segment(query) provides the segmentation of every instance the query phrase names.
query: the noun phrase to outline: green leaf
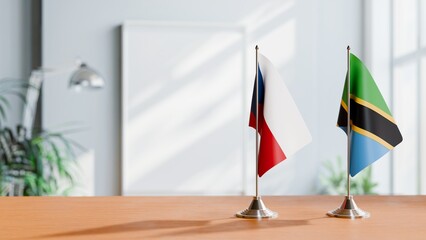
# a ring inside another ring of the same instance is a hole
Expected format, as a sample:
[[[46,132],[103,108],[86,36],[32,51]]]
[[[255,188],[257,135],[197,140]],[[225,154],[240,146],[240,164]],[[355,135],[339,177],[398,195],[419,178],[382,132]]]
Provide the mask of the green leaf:
[[[3,107],[3,106],[0,105],[0,112],[1,118],[2,120],[6,120],[7,118],[5,111]]]
[[[28,187],[30,191],[29,193],[30,195],[34,195],[38,192],[37,187],[37,185],[36,180],[37,182],[37,177],[33,174],[31,173],[27,173],[24,178],[27,189]]]
[[[11,107],[10,102],[6,99],[8,98],[4,98],[6,97],[0,95],[0,102],[6,106],[8,108],[10,108]]]

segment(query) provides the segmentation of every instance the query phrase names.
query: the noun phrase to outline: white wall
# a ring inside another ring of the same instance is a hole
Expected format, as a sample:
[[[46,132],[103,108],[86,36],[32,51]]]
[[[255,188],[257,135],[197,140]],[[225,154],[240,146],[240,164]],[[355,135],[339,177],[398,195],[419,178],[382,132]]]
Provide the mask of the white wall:
[[[423,162],[426,147],[424,122],[426,111],[426,99],[420,94],[426,91],[425,78],[426,67],[421,65],[425,55],[420,41],[424,39],[416,34],[421,35],[422,27],[426,26],[426,22],[420,19],[422,15],[421,11],[425,11],[425,2],[421,0],[417,1],[397,1],[379,0],[366,2],[366,43],[367,63],[391,110],[404,139],[391,153],[374,165],[374,179],[379,183],[378,192],[382,194],[410,195],[426,193],[426,166]],[[423,10],[417,7],[417,3],[423,6]]]
[[[0,0],[0,79],[6,78],[21,79],[28,79],[31,69],[31,5],[29,0]],[[11,108],[8,112],[8,118],[7,125],[14,128],[15,124],[20,123],[22,112],[22,102],[15,98],[10,98],[11,102]]]
[[[359,0],[349,1],[340,1],[336,0],[330,1],[325,0],[320,3],[318,8],[317,43],[316,47],[318,55],[316,57],[316,89],[317,94],[316,99],[316,106],[317,114],[312,121],[316,121],[315,129],[317,129],[317,140],[316,159],[323,161],[328,160],[335,161],[338,156],[342,158],[344,164],[346,164],[346,134],[341,130],[336,127],[339,106],[342,94],[347,63],[346,46],[350,45],[352,52],[362,59],[364,54],[363,33],[364,14],[363,9],[363,1]]]
[[[78,95],[66,90],[67,76],[59,76],[44,82],[43,109],[43,126],[49,127],[72,121],[82,122],[89,126],[88,130],[75,135],[75,139],[87,147],[95,158],[95,195],[114,195],[120,193],[120,103],[121,59],[120,26],[125,20],[188,21],[238,23],[247,26],[249,33],[249,46],[260,45],[263,53],[278,67],[295,99],[313,135],[313,142],[299,153],[273,169],[261,179],[261,194],[313,194],[316,190],[321,162],[327,159],[334,159],[337,155],[344,156],[345,148],[345,135],[335,127],[345,72],[346,60],[346,47],[349,43],[356,54],[362,57],[362,1],[317,0],[286,0],[282,1],[240,0],[199,1],[191,0],[169,1],[105,0],[44,0],[43,5],[43,61],[45,66],[58,66],[72,63],[73,59],[78,56],[85,60],[99,71],[106,79],[106,88],[98,92],[83,92]],[[247,61],[252,62],[253,55]]]

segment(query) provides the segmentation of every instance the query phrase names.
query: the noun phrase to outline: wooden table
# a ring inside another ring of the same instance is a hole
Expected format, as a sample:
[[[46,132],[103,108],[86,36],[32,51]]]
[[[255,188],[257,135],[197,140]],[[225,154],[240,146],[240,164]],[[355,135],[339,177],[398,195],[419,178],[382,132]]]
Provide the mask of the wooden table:
[[[340,196],[290,196],[288,197],[263,197],[265,204],[271,209],[279,213],[279,217],[271,220],[251,220],[235,218],[234,213],[247,207],[252,197],[69,197],[30,197],[0,198],[0,239],[150,239],[154,238],[169,239],[283,239],[390,239],[426,239],[426,196],[355,196],[358,206],[371,213],[371,217],[367,219],[352,220],[332,218],[325,216],[326,211],[336,208],[344,198]]]

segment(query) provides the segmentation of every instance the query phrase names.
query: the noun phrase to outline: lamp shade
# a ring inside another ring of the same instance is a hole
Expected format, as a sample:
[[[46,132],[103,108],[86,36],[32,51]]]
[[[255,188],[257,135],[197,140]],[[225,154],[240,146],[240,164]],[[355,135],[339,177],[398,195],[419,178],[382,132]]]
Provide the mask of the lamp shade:
[[[72,88],[78,89],[82,88],[95,89],[99,89],[103,87],[105,83],[104,84],[104,79],[93,69],[89,67],[84,63],[82,63],[73,73],[70,79],[69,86]]]

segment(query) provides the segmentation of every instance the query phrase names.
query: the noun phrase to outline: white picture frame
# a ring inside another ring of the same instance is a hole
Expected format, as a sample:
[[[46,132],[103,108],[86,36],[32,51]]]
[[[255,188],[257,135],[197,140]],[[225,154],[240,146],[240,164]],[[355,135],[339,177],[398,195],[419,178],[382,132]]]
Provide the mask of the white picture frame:
[[[121,138],[122,195],[239,195],[245,193],[248,108],[247,84],[252,82],[247,80],[246,45],[246,30],[243,26],[213,23],[126,21],[122,26],[122,35]]]

